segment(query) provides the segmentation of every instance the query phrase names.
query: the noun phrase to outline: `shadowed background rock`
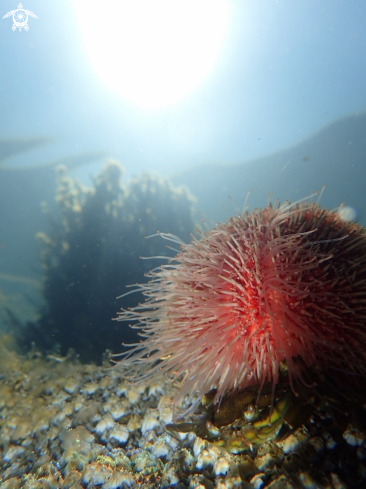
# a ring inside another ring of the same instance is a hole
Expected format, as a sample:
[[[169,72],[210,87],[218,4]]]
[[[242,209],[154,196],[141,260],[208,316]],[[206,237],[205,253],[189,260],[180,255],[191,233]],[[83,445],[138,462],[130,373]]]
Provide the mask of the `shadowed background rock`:
[[[23,344],[29,347],[33,340],[44,351],[54,351],[64,356],[70,348],[74,348],[83,361],[100,362],[106,348],[118,353],[122,347],[122,342],[135,341],[138,336],[111,319],[121,307],[132,302],[136,305],[140,298],[136,294],[117,301],[116,297],[125,293],[127,285],[143,281],[145,272],[161,263],[164,259],[140,260],[141,256],[149,257],[169,255],[166,244],[160,237],[144,239],[158,232],[173,232],[188,241],[193,228],[192,209],[194,199],[184,187],[175,187],[168,181],[149,174],[144,174],[130,181],[127,187],[122,184],[123,167],[118,163],[111,160],[95,179],[93,188],[87,188],[69,176],[66,166],[57,167],[57,200],[61,213],[59,220],[48,214],[50,226],[49,232],[37,234],[42,247],[43,293],[45,304],[39,320],[34,323],[29,322],[22,332]]]

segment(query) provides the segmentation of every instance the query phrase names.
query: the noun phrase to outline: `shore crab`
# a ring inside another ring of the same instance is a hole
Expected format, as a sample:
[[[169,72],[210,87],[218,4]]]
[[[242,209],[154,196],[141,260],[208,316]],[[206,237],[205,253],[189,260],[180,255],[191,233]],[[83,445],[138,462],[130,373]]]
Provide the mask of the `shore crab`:
[[[282,365],[283,372],[280,383],[274,386],[270,383],[265,383],[262,387],[252,386],[230,395],[224,396],[219,405],[212,403],[217,391],[213,390],[203,396],[199,406],[199,414],[194,414],[191,422],[180,422],[173,424],[169,424],[165,427],[171,434],[176,435],[180,433],[194,432],[198,437],[203,438],[218,446],[222,447],[232,453],[239,453],[250,452],[254,446],[271,441],[281,441],[306,423],[312,415],[318,414],[323,420],[327,419],[327,427],[333,426],[344,429],[348,421],[347,407],[351,402],[353,406],[359,402],[359,396],[339,391],[332,380],[317,368],[310,369],[307,380],[298,380],[291,383],[287,376],[286,365]]]

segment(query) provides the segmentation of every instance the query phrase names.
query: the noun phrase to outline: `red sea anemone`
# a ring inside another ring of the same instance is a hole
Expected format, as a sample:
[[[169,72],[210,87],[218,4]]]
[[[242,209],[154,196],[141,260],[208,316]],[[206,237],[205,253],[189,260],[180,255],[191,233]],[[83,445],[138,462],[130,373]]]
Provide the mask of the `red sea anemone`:
[[[150,273],[148,284],[138,286],[147,299],[144,303],[132,309],[121,311],[118,319],[137,321],[133,328],[140,329],[144,341],[135,345],[122,362],[136,367],[140,376],[173,373],[182,377],[180,397],[197,392],[202,395],[216,388],[216,400],[247,386],[279,381],[279,366],[282,361],[286,361],[290,382],[302,377],[307,367],[318,366],[336,377],[338,371],[348,374],[352,377],[366,374],[366,236],[363,228],[355,223],[344,223],[337,212],[329,211],[312,202],[301,202],[258,209],[233,218],[201,234],[187,245],[170,235],[163,236],[181,244],[181,251],[169,263]]]

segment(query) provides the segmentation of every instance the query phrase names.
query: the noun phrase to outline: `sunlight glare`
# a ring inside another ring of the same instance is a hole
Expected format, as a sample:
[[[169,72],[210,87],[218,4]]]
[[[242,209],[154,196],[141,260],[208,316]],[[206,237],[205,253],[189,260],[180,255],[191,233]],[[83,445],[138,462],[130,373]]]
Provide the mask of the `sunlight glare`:
[[[92,8],[90,2],[79,0],[74,4],[77,11],[78,21],[87,52],[96,71],[109,87],[121,95],[144,107],[151,109],[162,107],[175,102],[195,89],[202,81],[213,67],[221,49],[225,35],[228,15],[228,8],[225,0],[108,0],[100,4],[100,9]]]

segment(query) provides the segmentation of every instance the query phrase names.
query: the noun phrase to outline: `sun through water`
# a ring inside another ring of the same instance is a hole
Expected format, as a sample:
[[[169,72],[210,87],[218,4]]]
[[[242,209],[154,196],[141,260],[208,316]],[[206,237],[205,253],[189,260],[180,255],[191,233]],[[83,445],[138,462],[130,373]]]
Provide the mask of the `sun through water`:
[[[83,41],[91,63],[98,74],[110,88],[122,96],[147,109],[155,109],[174,103],[198,87],[212,69],[220,53],[225,36],[228,19],[228,6],[226,0],[107,0],[100,4],[99,8],[91,8],[90,2],[79,0],[74,3]]]

